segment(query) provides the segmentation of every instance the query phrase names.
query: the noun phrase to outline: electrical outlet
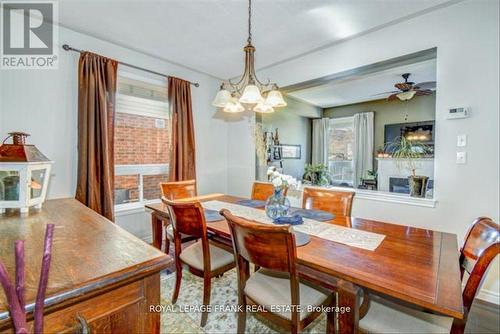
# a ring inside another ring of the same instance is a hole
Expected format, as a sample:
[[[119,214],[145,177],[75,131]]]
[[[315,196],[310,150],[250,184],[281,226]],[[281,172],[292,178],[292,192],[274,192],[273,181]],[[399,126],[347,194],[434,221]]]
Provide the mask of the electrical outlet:
[[[456,163],[459,164],[466,164],[467,159],[466,156],[466,152],[462,151],[463,152],[456,152]]]
[[[457,147],[465,147],[467,144],[467,135],[463,134],[464,135],[458,135],[457,138]]]

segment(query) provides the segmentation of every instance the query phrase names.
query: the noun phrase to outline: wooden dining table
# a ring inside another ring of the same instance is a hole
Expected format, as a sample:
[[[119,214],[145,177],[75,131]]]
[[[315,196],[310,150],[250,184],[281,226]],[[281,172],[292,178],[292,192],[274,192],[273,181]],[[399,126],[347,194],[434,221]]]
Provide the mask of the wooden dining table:
[[[322,286],[338,293],[338,306],[343,307],[346,312],[337,314],[339,333],[357,333],[358,329],[360,301],[366,292],[386,296],[440,314],[459,319],[463,319],[463,309],[457,236],[453,234],[367,219],[351,217],[347,222],[333,220],[328,223],[343,225],[350,225],[350,228],[384,235],[385,237],[378,247],[372,251],[355,247],[313,236],[308,244],[297,248],[297,267],[301,278]],[[163,221],[168,220],[168,213],[165,205],[161,203],[146,205],[152,214],[153,246],[161,248],[163,233]],[[207,230],[215,241],[231,246],[230,232],[227,222],[223,220],[207,223]],[[223,195],[202,198],[201,201],[214,200],[230,203],[236,203],[244,198]]]

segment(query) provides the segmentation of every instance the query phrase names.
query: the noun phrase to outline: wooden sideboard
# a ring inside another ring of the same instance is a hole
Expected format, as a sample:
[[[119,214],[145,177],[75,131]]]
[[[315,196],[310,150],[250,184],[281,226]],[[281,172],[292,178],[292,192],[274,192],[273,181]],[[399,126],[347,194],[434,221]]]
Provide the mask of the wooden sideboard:
[[[85,321],[93,333],[158,333],[160,328],[160,313],[149,313],[149,306],[160,303],[160,271],[170,264],[171,258],[122,229],[74,199],[58,199],[45,202],[42,210],[21,215],[17,210],[0,215],[0,257],[6,266],[13,282],[15,269],[14,254],[14,241],[20,239],[25,240],[26,275],[26,284],[25,295],[28,320],[32,327],[32,318],[41,265],[45,227],[49,222],[55,225],[52,259],[46,296],[44,316],[44,332],[78,332]],[[0,332],[13,332],[11,320],[9,316],[5,295],[0,288]]]

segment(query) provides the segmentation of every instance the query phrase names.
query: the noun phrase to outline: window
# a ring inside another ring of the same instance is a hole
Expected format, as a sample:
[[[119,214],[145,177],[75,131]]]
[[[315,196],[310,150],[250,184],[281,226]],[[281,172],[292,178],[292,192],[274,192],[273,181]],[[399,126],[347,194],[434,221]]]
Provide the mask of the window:
[[[329,134],[328,161],[333,185],[340,186],[352,186],[353,170],[352,160],[353,154],[353,123],[354,117],[345,117],[343,118],[334,118],[330,119]]]
[[[158,183],[167,181],[168,177],[170,142],[170,120],[168,106],[166,84],[146,79],[132,77],[124,74],[119,74],[116,102],[115,129],[115,209],[119,210],[142,206],[144,202],[157,201],[160,197],[160,191]]]

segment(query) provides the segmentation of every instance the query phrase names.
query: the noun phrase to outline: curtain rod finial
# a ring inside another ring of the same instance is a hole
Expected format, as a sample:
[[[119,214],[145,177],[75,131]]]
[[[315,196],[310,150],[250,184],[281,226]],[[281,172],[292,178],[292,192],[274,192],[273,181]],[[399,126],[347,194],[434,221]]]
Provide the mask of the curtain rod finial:
[[[67,44],[63,44],[62,47],[64,50],[69,51],[71,49],[69,45]]]

